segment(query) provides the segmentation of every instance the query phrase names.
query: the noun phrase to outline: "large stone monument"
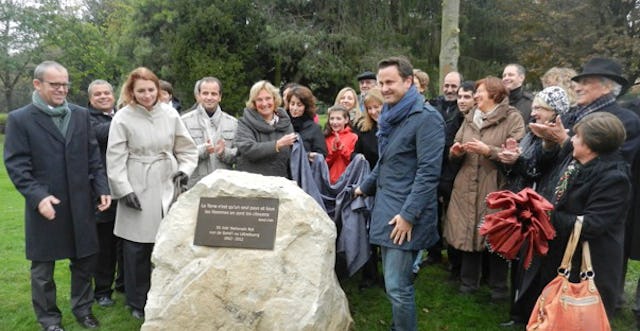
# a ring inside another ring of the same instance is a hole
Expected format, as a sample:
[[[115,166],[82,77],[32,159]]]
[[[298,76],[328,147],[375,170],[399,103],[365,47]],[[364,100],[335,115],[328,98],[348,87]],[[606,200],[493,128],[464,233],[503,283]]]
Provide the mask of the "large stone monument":
[[[152,257],[155,267],[152,274],[152,284],[145,310],[146,320],[141,330],[349,330],[352,323],[347,300],[335,276],[334,269],[336,230],[333,222],[319,206],[293,182],[286,179],[225,170],[218,170],[202,180],[189,191],[181,195],[161,224]],[[258,249],[202,246],[194,245],[194,233],[199,213],[203,213],[201,199],[225,197],[279,199],[273,249]]]

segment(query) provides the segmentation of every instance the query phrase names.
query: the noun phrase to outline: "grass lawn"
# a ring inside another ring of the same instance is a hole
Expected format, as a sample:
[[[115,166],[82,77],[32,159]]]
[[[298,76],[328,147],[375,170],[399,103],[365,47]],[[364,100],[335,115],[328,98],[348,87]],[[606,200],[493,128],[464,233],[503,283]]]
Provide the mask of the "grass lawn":
[[[0,269],[0,330],[39,330],[31,304],[29,276],[30,263],[25,259],[24,246],[23,198],[15,189],[9,180],[2,161],[0,159],[0,252],[4,267]],[[490,304],[489,299],[489,290],[485,288],[473,295],[462,295],[457,293],[457,285],[447,280],[449,274],[440,266],[430,266],[422,270],[416,284],[419,326],[419,330],[506,330],[497,325],[508,319],[508,304]],[[355,325],[353,330],[388,330],[391,316],[390,306],[383,290],[377,287],[363,290],[358,289],[358,274],[343,284],[349,300]],[[94,307],[94,312],[102,324],[100,330],[113,330],[122,331],[139,329],[141,323],[131,317],[124,306],[124,297],[120,294],[115,294],[116,306],[107,308]],[[69,276],[68,261],[58,261],[55,275],[58,291],[58,304],[63,314],[63,324],[66,330],[84,330],[75,321],[69,307]],[[636,282],[640,276],[640,262],[631,261],[626,284],[626,305],[612,323],[613,330],[634,330],[635,323],[631,310]],[[4,136],[0,135],[0,149],[3,145]]]

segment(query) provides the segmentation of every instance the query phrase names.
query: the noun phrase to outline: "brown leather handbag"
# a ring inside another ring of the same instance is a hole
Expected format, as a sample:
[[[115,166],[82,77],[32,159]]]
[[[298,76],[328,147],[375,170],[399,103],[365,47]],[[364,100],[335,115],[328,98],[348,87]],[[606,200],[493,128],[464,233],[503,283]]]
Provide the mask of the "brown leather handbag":
[[[576,247],[578,243],[583,221],[583,216],[578,216],[564,254],[561,265],[558,269],[558,276],[551,281],[542,291],[533,310],[527,325],[527,330],[536,330],[591,331],[611,330],[605,309],[594,281],[594,273],[591,263],[589,245],[587,241],[583,242],[581,274],[581,282],[573,283],[568,280],[571,268],[571,261]]]

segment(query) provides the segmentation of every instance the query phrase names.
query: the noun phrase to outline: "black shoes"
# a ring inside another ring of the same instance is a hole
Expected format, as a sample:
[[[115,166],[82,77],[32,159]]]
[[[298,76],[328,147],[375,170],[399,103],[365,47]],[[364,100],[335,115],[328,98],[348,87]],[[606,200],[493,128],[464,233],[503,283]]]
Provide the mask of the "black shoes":
[[[145,318],[144,311],[133,308],[132,307],[131,314],[134,318],[135,318],[139,320],[144,320]]]
[[[61,326],[61,325],[56,324],[54,325],[50,325],[45,328],[43,328],[43,331],[64,331],[64,330]]]
[[[109,307],[114,305],[115,303],[110,297],[104,296],[106,297],[102,297],[96,298],[96,300],[97,304],[102,307]]]
[[[77,318],[78,323],[84,327],[84,328],[93,329],[99,327],[99,323],[98,321],[93,314],[89,314],[85,316],[80,318]]]

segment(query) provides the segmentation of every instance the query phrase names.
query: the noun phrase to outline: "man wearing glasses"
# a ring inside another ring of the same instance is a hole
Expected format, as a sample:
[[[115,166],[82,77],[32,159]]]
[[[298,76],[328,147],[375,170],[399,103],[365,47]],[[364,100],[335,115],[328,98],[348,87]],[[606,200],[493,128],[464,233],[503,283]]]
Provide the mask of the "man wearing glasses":
[[[61,324],[61,312],[56,303],[56,287],[53,276],[56,260],[70,258],[71,282],[71,309],[77,320],[85,328],[95,328],[100,325],[91,310],[94,297],[91,281],[98,245],[94,215],[94,210],[104,211],[112,204],[106,177],[101,161],[99,148],[90,124],[89,112],[84,108],[68,103],[66,99],[69,87],[68,72],[61,64],[51,61],[45,61],[37,66],[34,72],[32,103],[9,113],[6,131],[4,151],[5,166],[12,181],[25,200],[25,228],[26,256],[31,262],[31,282],[33,307],[38,321],[46,331],[63,330]],[[98,198],[92,202],[92,190]]]

